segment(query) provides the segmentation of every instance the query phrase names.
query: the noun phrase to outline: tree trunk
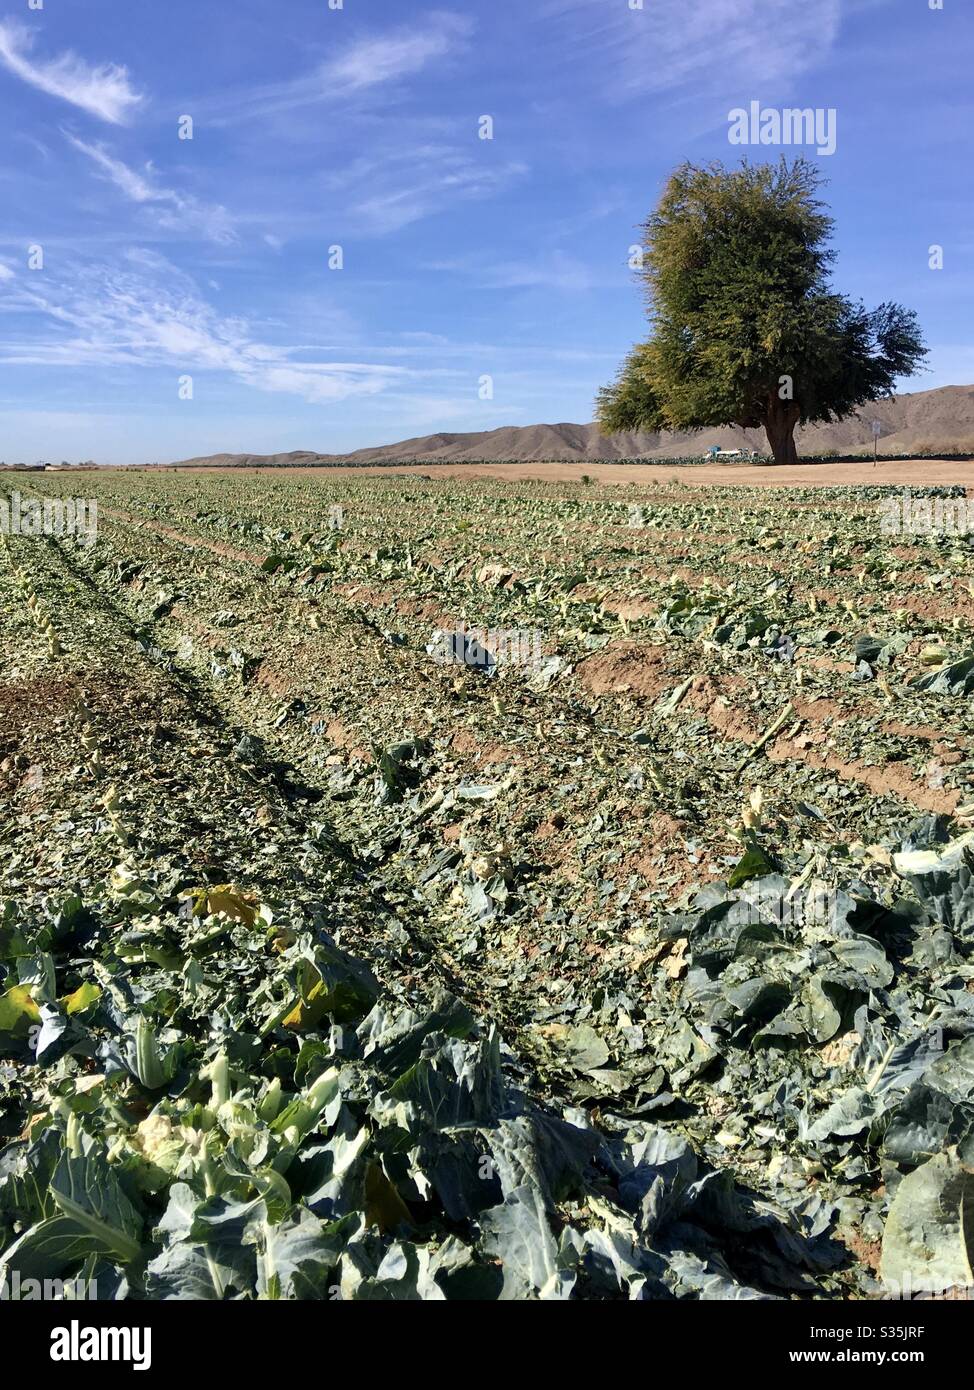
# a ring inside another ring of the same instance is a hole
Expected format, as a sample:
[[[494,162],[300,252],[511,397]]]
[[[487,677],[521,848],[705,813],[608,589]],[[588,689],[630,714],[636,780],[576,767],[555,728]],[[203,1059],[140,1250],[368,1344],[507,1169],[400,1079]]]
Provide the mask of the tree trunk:
[[[800,407],[793,401],[781,401],[775,397],[769,405],[765,421],[765,428],[775,463],[783,465],[793,465],[799,462],[794,437],[794,431],[800,416]]]

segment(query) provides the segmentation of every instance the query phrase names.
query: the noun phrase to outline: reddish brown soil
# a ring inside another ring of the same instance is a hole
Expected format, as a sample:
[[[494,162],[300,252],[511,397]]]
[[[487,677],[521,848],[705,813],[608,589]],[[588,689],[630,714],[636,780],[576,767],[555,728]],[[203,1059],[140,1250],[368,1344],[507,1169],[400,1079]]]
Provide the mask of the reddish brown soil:
[[[577,675],[583,686],[589,693],[597,695],[616,694],[630,694],[651,698],[658,696],[672,681],[667,667],[668,649],[664,647],[649,647],[635,643],[616,643],[582,661],[577,668]]]
[[[802,464],[792,467],[762,466],[743,464],[676,466],[659,464],[547,463],[491,464],[425,463],[420,466],[372,465],[360,467],[308,468],[274,468],[273,475],[309,474],[327,477],[384,474],[416,477],[422,471],[434,478],[491,478],[515,482],[527,480],[580,481],[584,474],[601,483],[659,483],[675,481],[695,487],[723,486],[798,487],[891,484],[905,487],[932,484],[974,484],[974,463],[938,460],[914,461],[881,461],[874,467],[871,462]],[[236,469],[205,468],[181,471],[232,472]]]

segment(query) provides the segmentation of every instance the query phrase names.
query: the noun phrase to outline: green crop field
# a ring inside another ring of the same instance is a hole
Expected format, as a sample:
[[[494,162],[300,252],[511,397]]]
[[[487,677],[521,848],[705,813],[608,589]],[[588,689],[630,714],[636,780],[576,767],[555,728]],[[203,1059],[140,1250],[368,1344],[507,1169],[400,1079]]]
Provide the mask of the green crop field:
[[[698,1298],[869,1299],[904,1284],[944,1297],[971,1284],[964,1212],[974,1198],[974,552],[965,528],[941,523],[966,507],[962,489],[918,489],[908,508],[892,488],[755,489],[628,485],[612,484],[239,472],[72,474],[69,486],[97,503],[97,537],[11,535],[0,549],[0,819],[5,887],[0,909],[0,1269],[5,1280],[96,1280],[100,1298]],[[39,475],[31,494],[61,497],[67,478]]]

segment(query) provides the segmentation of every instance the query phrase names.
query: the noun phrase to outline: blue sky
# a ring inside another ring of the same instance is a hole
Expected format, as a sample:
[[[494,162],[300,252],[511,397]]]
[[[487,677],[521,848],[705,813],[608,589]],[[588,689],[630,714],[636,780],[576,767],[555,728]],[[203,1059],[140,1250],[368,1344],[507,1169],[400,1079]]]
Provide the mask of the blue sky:
[[[928,371],[904,389],[974,382],[972,159],[974,19],[963,0],[788,0],[507,0],[425,5],[407,0],[203,0],[46,0],[12,1],[0,8],[0,90],[6,130],[0,161],[0,458],[148,462],[220,451],[345,450],[425,433],[591,418],[593,396],[643,330],[641,299],[626,258],[667,175],[681,160],[737,162],[743,152],[728,143],[728,111],[750,104],[836,109],[836,153],[820,156],[837,225],[836,286],[871,303],[892,297],[918,311],[932,351]],[[932,244],[943,246],[944,269],[928,268]],[[193,140],[178,138],[182,116],[193,118]],[[493,118],[493,139],[480,139],[481,117]],[[328,267],[332,246],[342,247],[342,269]],[[777,158],[778,149],[756,148],[748,157]],[[192,399],[179,398],[183,378],[192,377]]]

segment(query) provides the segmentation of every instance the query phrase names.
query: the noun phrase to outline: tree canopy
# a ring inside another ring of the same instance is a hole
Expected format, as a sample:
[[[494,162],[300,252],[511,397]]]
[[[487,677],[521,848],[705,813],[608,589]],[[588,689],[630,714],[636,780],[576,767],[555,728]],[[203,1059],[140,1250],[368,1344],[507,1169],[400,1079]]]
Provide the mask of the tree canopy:
[[[778,164],[725,169],[719,162],[703,168],[686,163],[671,175],[657,208],[644,225],[645,254],[639,274],[646,290],[651,336],[630,352],[615,383],[599,392],[596,415],[604,431],[682,429],[733,424],[746,428],[765,428],[776,463],[797,461],[793,430],[798,424],[841,419],[867,402],[892,395],[897,378],[913,373],[926,354],[915,313],[889,301],[872,310],[830,288],[830,268],[835,254],[829,244],[834,223],[817,196],[823,177],[809,161],[781,159]]]

